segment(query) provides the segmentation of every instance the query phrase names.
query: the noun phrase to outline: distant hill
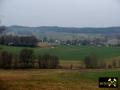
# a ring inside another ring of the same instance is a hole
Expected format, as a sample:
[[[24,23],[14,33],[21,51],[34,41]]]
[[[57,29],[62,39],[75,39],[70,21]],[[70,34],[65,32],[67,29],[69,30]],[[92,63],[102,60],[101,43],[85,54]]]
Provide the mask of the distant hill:
[[[14,32],[15,34],[22,35],[31,35],[33,34],[40,38],[45,36],[49,36],[49,34],[51,38],[52,37],[55,35],[56,38],[59,34],[60,34],[64,36],[67,34],[67,35],[70,34],[68,35],[75,34],[97,34],[108,35],[115,34],[120,35],[120,27],[103,27],[99,28],[93,27],[94,28],[90,27],[81,28],[69,27],[65,27],[49,26],[34,27],[18,26],[9,26],[8,28],[7,26],[6,33],[12,33]]]
[[[0,26],[0,34],[5,31],[5,27],[4,26]]]
[[[58,32],[73,33],[90,33],[99,34],[97,33],[102,34],[109,34],[116,33],[120,33],[120,27],[107,27],[103,28],[105,27],[101,28],[88,28],[90,27],[80,28],[68,27],[64,27],[50,26],[46,26],[36,27],[32,27],[18,26],[11,26],[7,27],[8,32],[9,31],[20,32],[24,32],[28,31],[33,32],[39,31],[40,32]]]

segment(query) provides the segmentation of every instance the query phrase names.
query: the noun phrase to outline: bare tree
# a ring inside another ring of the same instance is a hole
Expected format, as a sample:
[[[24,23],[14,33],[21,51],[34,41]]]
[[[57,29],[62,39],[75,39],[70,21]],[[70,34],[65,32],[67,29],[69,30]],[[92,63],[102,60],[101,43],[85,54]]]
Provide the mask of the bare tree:
[[[19,56],[20,61],[21,65],[21,68],[32,68],[34,64],[33,61],[33,55],[34,53],[32,49],[22,49]]]
[[[39,57],[39,63],[38,61],[39,65],[39,68],[46,69],[54,69],[58,67],[59,63],[59,58],[58,57],[53,55],[46,54],[42,56],[40,54]]]
[[[13,55],[12,54],[7,52],[8,51],[2,51],[0,55],[0,67],[6,69],[10,69],[12,67],[12,63]]]
[[[84,62],[86,66],[86,68],[98,68],[98,59],[96,55],[95,54],[91,54],[91,55],[85,57]]]

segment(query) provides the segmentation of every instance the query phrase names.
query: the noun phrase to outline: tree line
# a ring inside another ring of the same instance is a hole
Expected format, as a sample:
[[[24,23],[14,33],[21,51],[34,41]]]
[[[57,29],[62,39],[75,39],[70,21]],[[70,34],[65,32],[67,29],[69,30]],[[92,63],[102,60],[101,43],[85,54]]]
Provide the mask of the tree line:
[[[17,46],[32,46],[30,47],[36,46],[38,41],[36,37],[34,36],[20,36],[6,35],[1,35],[0,38],[0,44],[8,45]]]
[[[57,56],[48,54],[40,55],[39,54],[38,58],[35,57],[34,52],[32,49],[28,49],[24,48],[26,49],[22,49],[19,54],[18,56],[12,54],[12,53],[5,51],[1,51],[0,54],[0,68],[3,69],[31,69],[35,68],[44,69],[54,69],[58,67],[59,65],[59,58]]]
[[[84,58],[84,60],[85,68],[98,69],[105,69],[109,68],[107,69],[116,68],[120,68],[120,60],[114,60],[114,58],[111,62],[109,59],[109,63],[104,60],[99,60],[96,54],[92,54],[87,56]]]
[[[38,39],[33,35],[17,35],[5,34],[4,32],[6,31],[6,27],[4,26],[0,26],[0,44],[8,45],[17,46],[31,46],[32,47],[37,45],[38,41]]]

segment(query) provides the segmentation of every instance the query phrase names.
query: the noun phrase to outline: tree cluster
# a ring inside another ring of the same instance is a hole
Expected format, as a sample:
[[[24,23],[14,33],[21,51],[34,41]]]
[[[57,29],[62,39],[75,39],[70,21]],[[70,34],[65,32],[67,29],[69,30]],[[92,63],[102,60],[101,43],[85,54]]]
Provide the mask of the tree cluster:
[[[35,58],[34,51],[31,49],[22,49],[19,54],[19,56],[13,55],[13,54],[6,51],[1,51],[0,54],[0,68],[3,69],[31,69],[35,68],[44,69],[54,69],[58,67],[59,63],[59,58],[57,56],[46,54],[42,56],[40,54],[39,57],[40,58]],[[35,60],[37,59],[37,61]]]
[[[98,60],[98,58],[95,54],[91,54],[91,55],[85,57],[84,59],[84,63],[86,68],[92,68],[90,69],[95,68],[93,69],[100,68],[98,69],[103,68],[110,68],[108,69],[113,68],[120,68],[120,60],[113,60],[108,63],[108,62],[102,60]]]
[[[2,51],[0,54],[0,68],[8,69],[12,67],[12,61],[13,55],[12,54],[7,52],[8,51]]]
[[[40,54],[39,57],[39,62],[38,60],[39,64],[39,68],[43,68],[44,70],[44,68],[49,69],[53,69],[58,67],[59,63],[59,58],[58,57],[53,55],[46,54],[42,56]]]
[[[84,60],[84,61],[86,68],[97,68],[98,66],[98,60],[97,56],[93,54],[93,55],[86,56]]]
[[[0,36],[0,44],[8,45],[17,46],[36,46],[38,41],[37,42],[37,38],[34,36],[17,36],[7,35],[4,35]]]

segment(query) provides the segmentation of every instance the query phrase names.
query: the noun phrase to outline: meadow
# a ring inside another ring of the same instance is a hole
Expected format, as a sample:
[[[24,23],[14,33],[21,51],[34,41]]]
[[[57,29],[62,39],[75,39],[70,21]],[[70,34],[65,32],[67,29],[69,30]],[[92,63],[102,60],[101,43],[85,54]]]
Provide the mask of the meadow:
[[[112,88],[112,89],[99,88],[98,85],[98,81],[99,77],[118,77],[120,81],[120,70],[119,68],[113,69],[79,69],[81,68],[77,69],[63,68],[65,69],[33,69],[19,70],[21,69],[15,70],[0,70],[0,90],[120,90],[120,82],[119,83],[119,88],[115,89]],[[25,48],[29,48],[34,50],[36,56],[40,54],[44,54],[46,53],[53,54],[59,56],[60,60],[60,64],[66,67],[70,67],[71,64],[75,65],[75,67],[79,67],[81,63],[85,56],[92,54],[96,54],[100,60],[102,60],[116,57],[120,56],[120,48],[118,47],[106,47],[88,46],[60,46],[43,48],[37,47],[32,48],[28,47],[18,47],[10,46],[0,45],[0,51],[3,50],[5,50],[14,54],[18,55],[21,49]]]
[[[36,56],[40,55],[39,54],[43,55],[41,54],[51,54],[56,55],[61,59],[59,60],[64,60],[68,61],[66,60],[71,61],[69,60],[74,61],[72,60],[77,61],[83,60],[85,56],[89,55],[94,54],[99,58],[97,59],[104,60],[102,59],[107,59],[120,56],[120,47],[107,47],[103,46],[99,47],[95,46],[68,46],[60,45],[55,47],[40,48],[40,47],[30,48],[33,49],[34,51]],[[31,47],[18,47],[10,46],[0,45],[0,49],[3,50],[8,50],[6,51],[11,52],[18,55],[19,53],[22,48],[29,48]]]
[[[111,89],[99,88],[98,83],[99,76],[100,77],[119,77],[119,81],[120,79],[120,71],[118,70],[84,70],[65,70],[57,69],[59,70],[51,69],[42,69],[40,70],[6,70],[0,70],[0,90],[119,90],[120,88],[114,89],[113,88]]]

